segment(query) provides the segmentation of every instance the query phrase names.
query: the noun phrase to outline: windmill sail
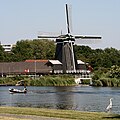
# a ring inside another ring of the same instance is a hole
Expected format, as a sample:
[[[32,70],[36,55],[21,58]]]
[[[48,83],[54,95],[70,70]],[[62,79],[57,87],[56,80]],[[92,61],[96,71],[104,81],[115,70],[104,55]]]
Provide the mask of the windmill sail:
[[[93,35],[95,36],[89,35],[75,35],[75,37],[74,35],[75,39],[101,39],[101,36],[99,36],[97,35],[98,36]]]
[[[70,19],[69,13],[68,9],[69,10],[67,3],[66,5],[66,18],[67,22],[66,20],[67,24],[67,30],[69,31],[67,31],[69,35],[71,33],[70,28],[70,21],[69,17]]]

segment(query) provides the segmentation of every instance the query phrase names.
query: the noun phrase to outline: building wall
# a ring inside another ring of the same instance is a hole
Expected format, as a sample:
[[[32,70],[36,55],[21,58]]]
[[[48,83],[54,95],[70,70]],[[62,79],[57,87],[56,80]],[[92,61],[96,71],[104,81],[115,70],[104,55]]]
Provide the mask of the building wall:
[[[11,52],[12,48],[14,45],[10,44],[12,45],[6,44],[3,45],[2,43],[2,47],[3,47],[5,52]]]
[[[6,75],[21,74],[35,74],[33,73],[42,74],[49,74],[52,70],[52,68],[47,66],[46,63],[47,62],[1,62],[0,65],[0,73],[1,77],[2,75]]]

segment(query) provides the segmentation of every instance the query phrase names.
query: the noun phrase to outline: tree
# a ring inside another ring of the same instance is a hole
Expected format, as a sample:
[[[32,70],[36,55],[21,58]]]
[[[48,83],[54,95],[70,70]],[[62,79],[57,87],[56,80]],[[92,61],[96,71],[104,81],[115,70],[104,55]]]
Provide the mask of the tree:
[[[36,39],[32,40],[25,40],[17,41],[15,48],[14,46],[11,53],[4,52],[4,50],[1,45],[0,48],[0,60],[1,62],[6,61],[6,62],[13,61],[13,62],[18,61],[23,61],[27,59],[54,59],[55,57],[55,44],[53,40],[41,39]],[[104,50],[102,49],[92,49],[88,46],[79,46],[75,45],[74,48],[76,54],[76,58],[88,63],[91,64],[92,67],[97,70],[100,68],[111,68],[111,66],[115,65],[120,66],[120,51],[114,48],[105,48]]]
[[[23,61],[27,59],[52,59],[54,58],[55,46],[53,41],[49,40],[41,40],[35,39],[33,40],[24,40],[18,41],[16,44],[16,48],[15,46],[12,50],[13,56],[13,61]]]
[[[79,46],[75,45],[74,49],[75,47],[75,50],[76,58],[86,62],[89,62],[89,58],[93,52],[93,50],[88,46]]]
[[[75,48],[75,52],[76,52],[77,59],[80,59],[91,64],[93,68],[94,67],[96,69],[98,69],[100,67],[109,68],[114,65],[116,65],[120,66],[120,51],[116,50],[118,49],[112,48],[105,48],[104,50],[100,49],[91,49],[90,47],[86,46],[77,46],[76,44]]]
[[[31,40],[20,40],[22,41],[18,41],[16,44],[16,47],[13,48],[12,51],[14,55],[14,59],[13,57],[14,61],[22,61],[27,59],[31,59],[33,54],[33,51],[31,47]]]
[[[107,74],[108,74],[108,77],[113,78],[120,78],[120,67],[116,65],[113,65],[110,70],[109,70]]]
[[[38,39],[34,40],[33,41],[32,47],[34,52],[34,56],[38,59],[54,59],[55,53],[55,46],[54,41],[44,39],[42,40],[36,40]]]
[[[0,44],[0,62],[3,62],[4,60],[4,52],[5,54],[4,49]]]

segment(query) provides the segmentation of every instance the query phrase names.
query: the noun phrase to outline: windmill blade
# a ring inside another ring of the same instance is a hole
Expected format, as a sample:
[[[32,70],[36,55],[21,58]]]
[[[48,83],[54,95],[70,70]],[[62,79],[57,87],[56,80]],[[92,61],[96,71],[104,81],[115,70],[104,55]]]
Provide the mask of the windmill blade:
[[[68,11],[69,19],[69,26],[70,32],[71,34],[73,30],[72,23],[72,7],[71,3],[68,7]]]
[[[66,5],[66,18],[67,22],[66,20],[67,24],[67,29],[69,31],[67,31],[69,35],[71,31],[70,30],[70,26],[69,15],[69,11],[67,3]]]
[[[41,35],[37,37],[40,38],[58,38],[58,36],[51,36],[45,35]]]
[[[75,44],[79,45],[86,44],[96,44],[102,42],[100,39],[95,40],[97,39],[76,39],[75,42]]]
[[[52,38],[58,38],[58,37],[60,33],[54,32],[49,32],[39,31],[38,34],[38,38],[49,38],[47,39]]]
[[[101,39],[102,37],[101,36],[97,36],[87,35],[75,35],[75,37],[74,35],[75,39]]]
[[[81,44],[95,44],[100,42],[102,37],[97,35],[96,36],[94,35],[76,35],[74,36],[76,40],[76,42],[74,43]]]
[[[48,35],[41,35],[37,37],[39,38],[56,38],[65,39],[71,36],[67,34],[65,35],[54,36],[50,35],[52,36]]]

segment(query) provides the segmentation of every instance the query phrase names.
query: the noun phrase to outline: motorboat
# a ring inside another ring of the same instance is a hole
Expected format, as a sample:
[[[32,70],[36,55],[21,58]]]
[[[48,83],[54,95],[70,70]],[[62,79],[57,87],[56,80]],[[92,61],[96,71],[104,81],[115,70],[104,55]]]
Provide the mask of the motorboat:
[[[17,89],[13,88],[9,88],[9,92],[12,93],[27,93],[27,88],[25,88],[22,90]]]

